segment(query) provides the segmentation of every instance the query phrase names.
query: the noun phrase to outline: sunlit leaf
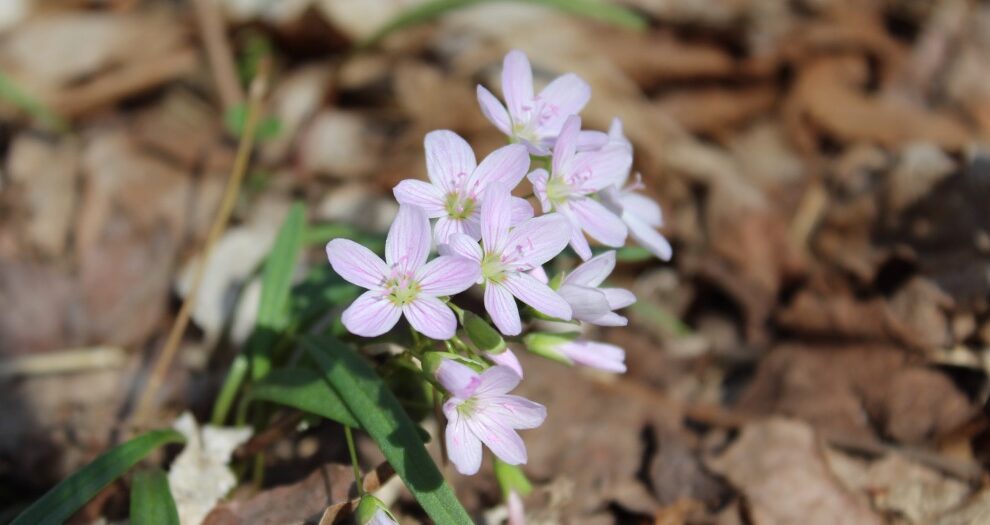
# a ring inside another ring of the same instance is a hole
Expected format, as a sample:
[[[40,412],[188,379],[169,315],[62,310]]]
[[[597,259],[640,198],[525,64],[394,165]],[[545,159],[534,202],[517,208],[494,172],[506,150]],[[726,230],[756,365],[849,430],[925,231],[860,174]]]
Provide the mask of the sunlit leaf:
[[[166,474],[160,469],[155,468],[136,472],[132,481],[130,500],[130,522],[134,525],[179,525],[179,518],[175,502],[171,493]]]

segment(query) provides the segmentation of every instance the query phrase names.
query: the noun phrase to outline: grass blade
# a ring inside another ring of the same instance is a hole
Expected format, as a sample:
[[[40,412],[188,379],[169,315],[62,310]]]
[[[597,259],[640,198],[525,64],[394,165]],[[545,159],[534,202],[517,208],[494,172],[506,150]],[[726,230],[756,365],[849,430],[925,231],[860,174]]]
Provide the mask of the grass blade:
[[[137,472],[134,476],[131,488],[130,507],[130,522],[134,525],[179,525],[179,518],[175,502],[170,490],[166,474],[159,468]]]
[[[619,26],[642,31],[647,27],[647,20],[635,12],[619,6],[595,0],[511,0],[520,3],[549,7]],[[393,32],[430,21],[458,9],[489,2],[510,0],[434,0],[413,7],[401,13],[359,44],[357,48],[366,48],[375,44]]]
[[[449,525],[471,525],[472,521],[439,471],[420,440],[414,424],[395,397],[367,361],[341,342],[329,337],[306,336],[302,342],[310,356],[322,370],[326,379],[364,428],[376,442],[386,458],[434,522]]]
[[[57,525],[63,523],[75,512],[99,492],[155,449],[165,444],[185,442],[185,438],[175,430],[168,429],[148,432],[130,440],[105,453],[92,462],[64,480],[44,495],[15,519],[10,525]]]
[[[252,386],[245,397],[249,401],[267,401],[294,408],[332,420],[351,427],[359,428],[361,425],[334,390],[330,386],[321,374],[313,370],[304,368],[284,368],[273,371],[260,381]]]

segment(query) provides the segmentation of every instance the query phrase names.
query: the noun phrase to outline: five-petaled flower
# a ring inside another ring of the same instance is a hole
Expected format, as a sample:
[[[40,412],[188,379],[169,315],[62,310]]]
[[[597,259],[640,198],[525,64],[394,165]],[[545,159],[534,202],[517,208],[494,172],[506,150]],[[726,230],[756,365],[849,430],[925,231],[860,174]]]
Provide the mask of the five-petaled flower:
[[[603,203],[621,216],[622,221],[626,224],[633,239],[660,259],[667,261],[672,257],[672,247],[665,237],[656,230],[664,224],[660,205],[637,191],[645,188],[637,172],[634,182],[626,186],[630,171],[626,171],[616,184],[605,189],[601,192]],[[624,145],[631,150],[631,145],[624,135],[621,121],[615,118],[610,126],[609,135],[610,143]]]
[[[590,85],[573,73],[563,75],[550,82],[539,94],[534,96],[532,70],[527,57],[522,51],[512,50],[504,58],[502,76],[502,88],[506,103],[504,107],[490,91],[480,85],[476,86],[478,100],[485,117],[511,139],[526,145],[532,155],[547,156],[554,145],[566,118],[581,111],[591,97]],[[599,132],[584,132],[580,138],[582,145],[591,147],[602,144],[608,139]]]
[[[475,262],[458,256],[441,256],[427,263],[431,244],[429,220],[423,210],[414,206],[400,206],[400,210],[390,228],[386,239],[385,262],[364,246],[347,239],[335,239],[329,242],[326,248],[329,261],[334,270],[346,280],[369,290],[356,299],[342,314],[342,322],[351,333],[367,337],[382,335],[393,327],[403,314],[414,329],[433,339],[446,340],[455,334],[457,320],[452,310],[437,297],[460,293],[478,280],[480,271]]]
[[[628,307],[636,301],[635,295],[626,289],[618,288],[599,288],[603,281],[610,275],[616,264],[615,251],[608,251],[592,258],[579,266],[565,276],[557,293],[571,305],[574,319],[601,326],[625,326],[629,321],[625,318],[612,310]]]
[[[571,309],[567,302],[546,285],[527,273],[559,254],[568,242],[568,222],[562,215],[553,213],[529,219],[511,229],[511,197],[507,188],[494,183],[487,190],[480,220],[482,246],[465,234],[452,234],[442,253],[450,253],[472,260],[479,267],[481,278],[485,284],[484,305],[496,326],[504,335],[518,335],[521,331],[521,319],[513,296],[544,314],[563,320],[571,320]]]
[[[503,184],[511,189],[518,185],[528,171],[530,159],[525,147],[517,144],[503,147],[491,153],[478,165],[473,151],[468,143],[456,133],[446,130],[437,130],[427,134],[424,141],[429,182],[412,179],[403,180],[392,190],[396,199],[401,205],[415,205],[423,209],[430,218],[437,218],[434,234],[437,244],[445,244],[452,233],[464,233],[476,240],[480,238],[479,218],[484,190],[491,183]],[[514,224],[533,216],[532,207],[523,199],[515,198],[512,203],[513,219]]]
[[[592,238],[608,246],[620,247],[626,242],[627,228],[620,218],[592,197],[594,193],[616,184],[628,173],[632,162],[632,155],[629,147],[620,143],[612,142],[597,150],[579,152],[577,139],[581,124],[580,118],[573,115],[567,119],[557,140],[552,159],[552,174],[541,168],[528,174],[544,212],[554,210],[564,215],[571,222],[570,245],[581,258],[586,260],[591,257],[591,249],[582,231],[586,231]]]
[[[524,464],[528,460],[525,445],[516,430],[535,428],[542,424],[546,416],[546,407],[522,397],[508,394],[520,381],[519,376],[508,367],[494,366],[478,373],[466,365],[447,359],[442,361],[436,372],[439,381],[452,395],[443,405],[443,411],[448,421],[445,436],[448,453],[457,470],[464,475],[471,475],[479,470],[482,459],[482,442],[503,462],[512,465]]]

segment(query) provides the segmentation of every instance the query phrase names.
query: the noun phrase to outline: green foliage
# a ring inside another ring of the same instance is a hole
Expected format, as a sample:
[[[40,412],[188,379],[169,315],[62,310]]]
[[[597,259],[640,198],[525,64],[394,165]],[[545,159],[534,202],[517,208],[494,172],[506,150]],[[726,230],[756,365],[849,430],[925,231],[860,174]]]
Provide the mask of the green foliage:
[[[224,113],[223,120],[225,128],[228,132],[237,137],[241,136],[244,130],[247,118],[247,103],[242,103],[230,108],[230,109]],[[282,130],[282,126],[281,121],[273,117],[264,117],[258,122],[255,134],[255,139],[259,142],[263,142],[271,140],[279,136]]]
[[[4,74],[0,71],[0,99],[8,102],[26,113],[45,126],[56,131],[66,132],[70,129],[68,123],[51,109],[27,93],[14,83]]]
[[[345,404],[320,373],[307,368],[284,368],[273,371],[249,389],[245,399],[249,402],[262,400],[294,408],[326,418],[351,427],[360,428],[360,423],[351,413]]]
[[[386,458],[434,522],[449,525],[471,525],[472,521],[437,468],[417,434],[416,427],[395,397],[368,362],[340,341],[330,337],[308,336],[302,339],[309,356],[320,366],[324,376],[365,430],[376,442]]]
[[[148,432],[132,439],[107,452],[60,483],[40,498],[13,521],[10,525],[57,525],[63,523],[75,512],[99,492],[155,449],[166,444],[184,442],[185,438],[173,429]]]
[[[160,469],[155,468],[138,472],[134,475],[131,488],[130,503],[130,522],[134,525],[179,525],[179,518],[174,499],[171,493],[166,474]]]

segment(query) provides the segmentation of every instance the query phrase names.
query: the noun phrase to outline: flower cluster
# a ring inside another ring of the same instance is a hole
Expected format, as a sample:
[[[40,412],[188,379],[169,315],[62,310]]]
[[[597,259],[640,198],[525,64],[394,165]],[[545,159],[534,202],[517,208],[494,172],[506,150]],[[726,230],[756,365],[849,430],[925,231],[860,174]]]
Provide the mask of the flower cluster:
[[[341,314],[346,329],[359,336],[376,337],[392,330],[403,316],[414,331],[430,339],[415,338],[411,351],[447,398],[443,406],[447,452],[459,472],[470,475],[481,468],[483,443],[506,465],[526,463],[526,447],[516,430],[539,427],[547,416],[544,406],[510,393],[522,380],[522,366],[504,342],[521,341],[533,353],[567,363],[620,373],[625,371],[625,352],[617,346],[581,339],[577,325],[624,326],[628,320],[615,311],[635,303],[635,296],[627,290],[602,286],[617,264],[613,249],[594,256],[589,238],[606,247],[620,248],[631,238],[661,259],[670,259],[671,246],[657,230],[663,223],[659,205],[639,192],[644,186],[638,176],[629,184],[633,150],[617,119],[608,132],[583,130],[579,113],[591,98],[591,87],[575,74],[562,75],[534,95],[532,72],[526,55],[517,49],[505,56],[502,75],[504,104],[480,84],[476,90],[482,112],[510,141],[478,162],[469,143],[450,130],[428,132],[424,142],[429,181],[403,180],[393,189],[400,210],[387,235],[384,261],[365,247],[346,239],[334,239],[326,246],[329,263],[344,279],[367,290]],[[482,286],[484,310],[496,330],[479,316],[458,307],[450,297],[477,285]],[[584,263],[550,280],[542,267],[569,247]],[[573,324],[575,331],[559,333],[523,331],[533,319]],[[528,179],[541,212],[538,216],[529,200],[512,195]],[[431,246],[439,254],[430,260]]]

